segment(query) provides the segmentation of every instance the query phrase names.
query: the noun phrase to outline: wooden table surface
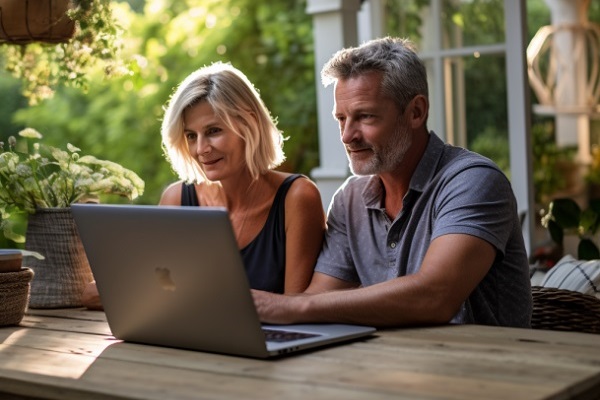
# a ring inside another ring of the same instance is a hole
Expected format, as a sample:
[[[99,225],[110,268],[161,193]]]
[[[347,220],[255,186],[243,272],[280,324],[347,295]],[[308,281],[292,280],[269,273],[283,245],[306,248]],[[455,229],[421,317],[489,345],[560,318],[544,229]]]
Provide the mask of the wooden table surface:
[[[44,398],[49,399],[363,399],[510,399],[600,399],[600,335],[565,332],[503,328],[471,325],[385,330],[379,331],[372,338],[273,360],[261,360],[120,342],[111,336],[104,313],[79,309],[30,310],[20,325],[0,328],[0,399]]]

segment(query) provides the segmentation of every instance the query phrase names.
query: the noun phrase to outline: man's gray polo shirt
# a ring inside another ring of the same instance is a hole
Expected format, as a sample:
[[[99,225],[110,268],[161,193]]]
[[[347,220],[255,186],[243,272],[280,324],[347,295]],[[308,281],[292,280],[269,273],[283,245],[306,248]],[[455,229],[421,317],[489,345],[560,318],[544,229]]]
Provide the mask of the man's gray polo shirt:
[[[427,148],[411,179],[409,190],[404,199],[401,213],[392,222],[387,216],[383,207],[383,187],[378,176],[352,176],[338,189],[332,201],[328,215],[326,238],[315,271],[367,286],[417,272],[431,241],[437,237],[448,234],[466,234],[478,237],[492,244],[497,250],[496,260],[488,273],[451,322],[529,327],[532,307],[528,262],[516,208],[516,202],[510,183],[503,173],[489,160],[473,152],[444,143],[432,132]]]

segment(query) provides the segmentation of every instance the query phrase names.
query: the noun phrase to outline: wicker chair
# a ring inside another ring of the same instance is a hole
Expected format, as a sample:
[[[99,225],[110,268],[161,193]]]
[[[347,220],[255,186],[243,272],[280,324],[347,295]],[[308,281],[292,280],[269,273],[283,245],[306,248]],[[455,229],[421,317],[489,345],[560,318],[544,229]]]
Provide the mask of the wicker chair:
[[[567,331],[573,331],[600,334],[600,299],[593,296],[574,291],[561,289],[537,286],[532,286],[533,304],[532,328],[537,329],[543,329]]]

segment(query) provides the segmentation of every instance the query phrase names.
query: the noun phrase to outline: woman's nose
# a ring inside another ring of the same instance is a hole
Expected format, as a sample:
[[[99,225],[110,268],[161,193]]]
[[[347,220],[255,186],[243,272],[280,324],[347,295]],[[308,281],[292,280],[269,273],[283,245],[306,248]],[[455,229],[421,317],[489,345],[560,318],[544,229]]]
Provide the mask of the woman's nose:
[[[209,152],[210,152],[211,148],[209,141],[204,137],[199,135],[196,144],[196,150],[197,154],[205,154]]]

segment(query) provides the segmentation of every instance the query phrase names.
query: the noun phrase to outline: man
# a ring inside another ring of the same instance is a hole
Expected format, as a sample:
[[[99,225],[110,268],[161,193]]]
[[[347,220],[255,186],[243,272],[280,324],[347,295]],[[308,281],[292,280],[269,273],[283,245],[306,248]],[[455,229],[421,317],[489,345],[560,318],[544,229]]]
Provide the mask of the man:
[[[328,215],[327,234],[311,283],[303,295],[288,296],[252,291],[261,321],[268,323],[331,322],[365,324],[379,327],[424,324],[465,323],[523,327],[529,327],[532,308],[528,263],[514,197],[510,183],[502,172],[488,159],[463,149],[445,144],[426,127],[429,105],[425,67],[408,40],[385,38],[368,42],[359,47],[341,50],[322,69],[324,85],[335,83],[334,116],[338,122],[353,174],[335,194]]]

